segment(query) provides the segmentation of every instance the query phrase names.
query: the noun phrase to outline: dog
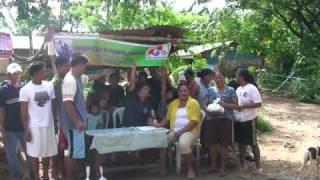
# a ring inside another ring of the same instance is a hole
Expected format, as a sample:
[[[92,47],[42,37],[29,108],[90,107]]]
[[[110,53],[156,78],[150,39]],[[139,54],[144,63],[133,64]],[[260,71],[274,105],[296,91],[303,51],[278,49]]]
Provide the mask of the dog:
[[[314,173],[313,175],[312,172],[316,172],[316,176],[315,177],[319,179],[319,175],[320,155],[320,147],[318,146],[314,147],[310,147],[305,151],[303,159],[303,163],[300,169],[301,177],[314,177]],[[309,168],[305,171],[304,171],[308,162],[310,162]]]

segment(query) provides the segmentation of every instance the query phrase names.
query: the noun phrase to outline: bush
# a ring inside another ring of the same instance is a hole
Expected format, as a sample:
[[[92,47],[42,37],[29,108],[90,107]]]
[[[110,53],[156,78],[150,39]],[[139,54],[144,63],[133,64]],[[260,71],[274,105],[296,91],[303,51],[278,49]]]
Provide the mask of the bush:
[[[204,57],[203,59],[200,54],[193,54],[193,58],[192,61],[188,62],[187,61],[182,59],[176,54],[171,54],[168,59],[166,63],[166,65],[170,73],[170,75],[172,75],[174,80],[173,84],[176,85],[177,85],[179,73],[186,70],[187,69],[191,67],[195,74],[196,73],[200,71],[207,66],[207,61]]]
[[[300,79],[290,81],[288,86],[288,90],[287,94],[289,97],[297,99],[298,101],[307,102],[320,103],[320,84],[319,80],[311,78],[312,79],[298,80]]]
[[[262,132],[263,133],[271,132],[272,130],[272,124],[268,121],[264,119],[262,118],[264,117],[258,116],[257,119],[256,125],[258,130]]]
[[[261,89],[270,90],[276,89],[285,79],[285,75],[281,76],[274,75],[278,73],[273,73],[272,71],[268,70],[266,71],[262,71],[258,73],[257,78],[257,82],[259,85],[259,86]]]
[[[258,79],[258,83],[262,90],[270,90],[278,95],[287,97],[292,98],[298,101],[312,103],[320,103],[320,73],[310,71],[308,76],[303,76],[297,73],[294,76],[294,77],[283,84],[280,89],[277,90],[278,87],[285,81],[287,76],[283,74],[273,74],[271,70],[271,72],[264,72],[259,74]],[[278,91],[272,91],[276,90]]]

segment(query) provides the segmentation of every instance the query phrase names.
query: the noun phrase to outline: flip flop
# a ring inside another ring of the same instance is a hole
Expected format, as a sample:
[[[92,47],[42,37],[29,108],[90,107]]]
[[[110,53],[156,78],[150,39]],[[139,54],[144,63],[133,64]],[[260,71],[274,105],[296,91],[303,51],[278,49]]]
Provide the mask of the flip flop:
[[[196,177],[195,174],[196,173],[189,174],[188,172],[187,178],[190,179],[194,179]]]
[[[263,169],[261,168],[259,168],[255,170],[254,174],[257,175],[262,175]]]
[[[189,175],[188,174],[187,179],[194,179],[195,177],[195,175]]]

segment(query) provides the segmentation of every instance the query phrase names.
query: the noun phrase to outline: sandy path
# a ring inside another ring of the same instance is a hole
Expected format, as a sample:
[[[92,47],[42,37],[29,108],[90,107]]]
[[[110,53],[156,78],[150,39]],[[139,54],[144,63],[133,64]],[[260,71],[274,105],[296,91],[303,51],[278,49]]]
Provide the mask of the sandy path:
[[[320,124],[320,106],[316,105],[294,102],[294,101],[281,98],[265,96],[264,99],[264,105],[262,109],[260,109],[259,114],[272,123],[274,130],[271,134],[264,134],[260,135],[261,152],[265,166],[265,173],[274,177],[289,176],[296,175],[302,160],[303,154],[306,148],[310,146],[320,145],[320,136],[319,132]]]

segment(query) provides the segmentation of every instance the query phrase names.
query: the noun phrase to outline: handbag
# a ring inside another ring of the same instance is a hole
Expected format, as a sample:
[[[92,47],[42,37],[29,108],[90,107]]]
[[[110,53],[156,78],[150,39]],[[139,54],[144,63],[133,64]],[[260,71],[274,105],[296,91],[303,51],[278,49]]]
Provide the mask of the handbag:
[[[224,112],[225,110],[222,106],[218,104],[219,101],[218,100],[214,100],[214,102],[208,105],[207,109],[206,107],[206,112],[207,114],[206,119],[210,119],[209,120],[223,117],[224,116]]]
[[[237,122],[245,122],[246,120],[244,115],[242,111],[240,111],[234,110],[234,120]]]
[[[64,134],[61,128],[59,131],[59,135],[58,146],[60,150],[64,150],[68,149],[68,142],[65,135]]]

